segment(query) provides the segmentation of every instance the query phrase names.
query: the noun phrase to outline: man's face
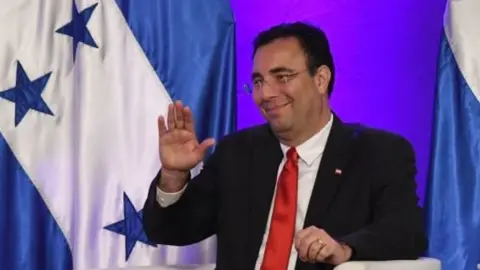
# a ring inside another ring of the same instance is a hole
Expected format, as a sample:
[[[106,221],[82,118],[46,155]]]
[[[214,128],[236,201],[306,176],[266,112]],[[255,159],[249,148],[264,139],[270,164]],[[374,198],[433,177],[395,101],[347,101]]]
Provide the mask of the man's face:
[[[288,132],[292,130],[300,130],[307,127],[309,118],[317,119],[314,113],[321,111],[322,107],[321,97],[327,93],[325,82],[317,80],[316,76],[311,76],[307,68],[307,60],[304,52],[295,38],[284,38],[272,42],[258,49],[254,58],[254,64],[252,76],[253,84],[253,99],[272,128],[276,133]]]

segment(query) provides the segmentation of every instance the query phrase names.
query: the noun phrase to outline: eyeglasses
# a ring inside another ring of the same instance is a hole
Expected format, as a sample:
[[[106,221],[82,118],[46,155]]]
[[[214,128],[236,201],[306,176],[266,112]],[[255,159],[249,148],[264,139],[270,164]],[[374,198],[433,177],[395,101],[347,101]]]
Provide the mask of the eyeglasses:
[[[272,75],[272,79],[267,80],[268,77],[264,78],[257,78],[253,80],[253,86],[248,83],[244,84],[244,90],[245,90],[247,94],[252,94],[254,90],[255,91],[259,91],[263,89],[264,85],[266,84],[271,87],[283,87],[285,86],[298,76],[299,74],[303,72],[308,71],[308,69],[289,73],[282,72],[278,72],[280,73]]]

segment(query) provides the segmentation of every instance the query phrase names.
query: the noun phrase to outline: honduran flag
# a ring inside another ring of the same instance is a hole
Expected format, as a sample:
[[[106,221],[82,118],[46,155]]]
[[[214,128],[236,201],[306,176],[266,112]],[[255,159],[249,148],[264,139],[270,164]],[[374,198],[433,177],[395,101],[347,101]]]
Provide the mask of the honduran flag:
[[[449,0],[445,16],[443,37],[441,43],[438,66],[438,80],[436,89],[434,126],[430,176],[428,184],[428,191],[425,201],[429,246],[428,256],[441,259],[443,270],[466,270],[476,269],[480,261],[480,0]]]
[[[148,242],[141,223],[142,207],[147,195],[149,185],[161,166],[158,151],[157,116],[167,113],[167,106],[174,100],[181,100],[193,110],[199,140],[212,136],[217,139],[235,129],[235,108],[236,102],[234,20],[228,0],[0,0],[0,269],[13,270],[45,269],[49,270],[110,268],[133,266],[214,262],[215,239],[211,238],[200,244],[183,248],[161,246]]]

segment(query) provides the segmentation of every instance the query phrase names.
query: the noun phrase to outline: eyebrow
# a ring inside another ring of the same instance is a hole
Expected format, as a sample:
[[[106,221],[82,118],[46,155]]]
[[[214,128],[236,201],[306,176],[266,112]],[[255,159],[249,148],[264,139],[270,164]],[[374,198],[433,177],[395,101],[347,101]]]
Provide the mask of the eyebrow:
[[[270,69],[269,72],[271,74],[285,73],[286,72],[290,73],[294,72],[294,70],[286,67],[275,67],[277,68]],[[264,77],[258,72],[253,72],[251,76],[252,80],[253,79],[261,77]]]

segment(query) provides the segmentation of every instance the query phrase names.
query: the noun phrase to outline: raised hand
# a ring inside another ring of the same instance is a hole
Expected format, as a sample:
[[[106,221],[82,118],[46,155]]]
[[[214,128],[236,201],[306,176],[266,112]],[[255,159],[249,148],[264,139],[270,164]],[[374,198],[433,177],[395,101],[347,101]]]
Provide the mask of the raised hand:
[[[179,187],[184,185],[178,182],[186,181],[185,177],[191,169],[201,162],[205,155],[206,150],[215,143],[214,139],[210,138],[199,143],[195,135],[193,115],[191,111],[188,107],[184,107],[181,100],[169,105],[167,119],[167,127],[165,124],[165,119],[162,115],[158,119],[159,143],[159,152],[162,165],[162,182],[169,182],[172,187],[172,181],[177,183]]]

